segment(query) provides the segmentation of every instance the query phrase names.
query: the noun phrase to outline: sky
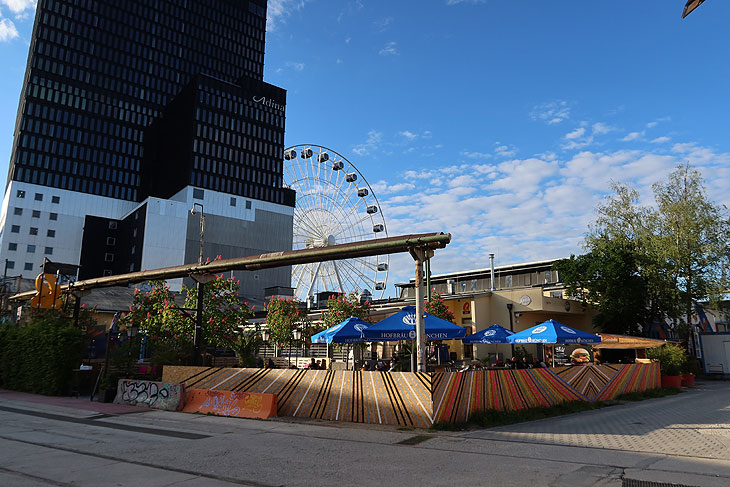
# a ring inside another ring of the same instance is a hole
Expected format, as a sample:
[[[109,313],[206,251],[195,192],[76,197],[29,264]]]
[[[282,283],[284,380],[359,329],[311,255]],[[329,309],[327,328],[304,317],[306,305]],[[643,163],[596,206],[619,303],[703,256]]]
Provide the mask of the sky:
[[[597,204],[610,193],[611,182],[629,183],[639,189],[644,203],[653,203],[651,184],[664,179],[677,165],[688,162],[702,171],[711,200],[730,206],[730,96],[730,1],[708,0],[684,20],[680,17],[685,0],[616,0],[609,2],[518,0],[269,0],[264,80],[287,90],[286,146],[313,144],[328,147],[345,156],[363,175],[380,201],[389,236],[430,232],[451,232],[453,241],[431,261],[434,274],[489,267],[488,254],[494,252],[496,266],[563,257],[582,252],[582,241]],[[0,0],[0,172],[6,174],[18,101],[26,63],[35,2],[31,0]],[[393,282],[406,282],[413,274],[412,258],[403,254],[391,256],[388,295],[394,295]]]

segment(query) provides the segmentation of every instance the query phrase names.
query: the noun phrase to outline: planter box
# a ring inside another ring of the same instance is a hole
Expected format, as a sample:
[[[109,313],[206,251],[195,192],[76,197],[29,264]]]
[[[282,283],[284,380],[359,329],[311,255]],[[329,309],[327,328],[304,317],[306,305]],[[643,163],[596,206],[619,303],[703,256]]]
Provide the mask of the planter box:
[[[680,388],[682,384],[682,378],[681,374],[676,376],[661,376],[661,383],[662,387],[669,388]]]
[[[694,374],[683,374],[682,376],[681,385],[687,387],[694,387],[695,385],[695,378]]]

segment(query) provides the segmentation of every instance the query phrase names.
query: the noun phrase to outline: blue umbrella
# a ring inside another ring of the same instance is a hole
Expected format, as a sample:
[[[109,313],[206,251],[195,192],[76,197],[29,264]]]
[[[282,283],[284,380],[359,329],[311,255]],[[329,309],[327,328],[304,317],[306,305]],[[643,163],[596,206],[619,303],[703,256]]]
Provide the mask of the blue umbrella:
[[[362,334],[367,341],[382,341],[415,340],[416,336],[415,326],[416,322],[416,306],[406,306],[396,313],[365,329]],[[447,321],[425,313],[425,330],[427,340],[436,340],[457,339],[465,336],[466,330],[462,327]]]
[[[508,342],[514,343],[600,343],[601,339],[599,336],[571,328],[554,320],[548,320],[540,324],[515,334],[508,337]]]
[[[362,331],[366,329],[371,325],[359,318],[351,317],[344,321],[330,328],[311,336],[311,342],[320,344],[329,343],[360,343],[365,341],[362,336]]]
[[[493,344],[500,343],[508,343],[508,339],[507,337],[514,334],[513,332],[504,328],[497,324],[495,324],[487,328],[462,339],[463,344],[468,344],[489,343]]]

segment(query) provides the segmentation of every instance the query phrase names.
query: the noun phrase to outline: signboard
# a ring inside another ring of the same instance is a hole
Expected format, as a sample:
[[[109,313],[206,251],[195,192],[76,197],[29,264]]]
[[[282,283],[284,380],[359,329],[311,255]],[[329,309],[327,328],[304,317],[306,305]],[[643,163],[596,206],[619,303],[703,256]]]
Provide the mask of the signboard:
[[[462,306],[462,315],[470,315],[471,313],[471,302],[469,301],[465,302],[464,302]]]
[[[187,391],[184,412],[248,418],[267,418],[277,416],[277,396],[273,394],[266,394],[231,391],[222,391],[202,389],[191,389]]]

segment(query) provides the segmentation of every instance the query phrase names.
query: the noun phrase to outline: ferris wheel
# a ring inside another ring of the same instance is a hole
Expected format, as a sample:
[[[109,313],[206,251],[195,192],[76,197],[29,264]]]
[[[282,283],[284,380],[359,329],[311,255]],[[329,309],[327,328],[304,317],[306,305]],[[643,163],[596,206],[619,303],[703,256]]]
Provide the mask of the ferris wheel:
[[[341,154],[325,147],[314,145],[297,145],[284,150],[284,184],[297,192],[293,223],[293,250],[309,248],[322,248],[334,245],[387,237],[387,228],[379,203],[371,187],[357,168]],[[382,256],[359,257],[349,259],[296,265],[292,267],[291,282],[297,298],[303,301],[319,292],[360,292],[380,299],[385,292],[389,267],[389,258],[387,254]]]

